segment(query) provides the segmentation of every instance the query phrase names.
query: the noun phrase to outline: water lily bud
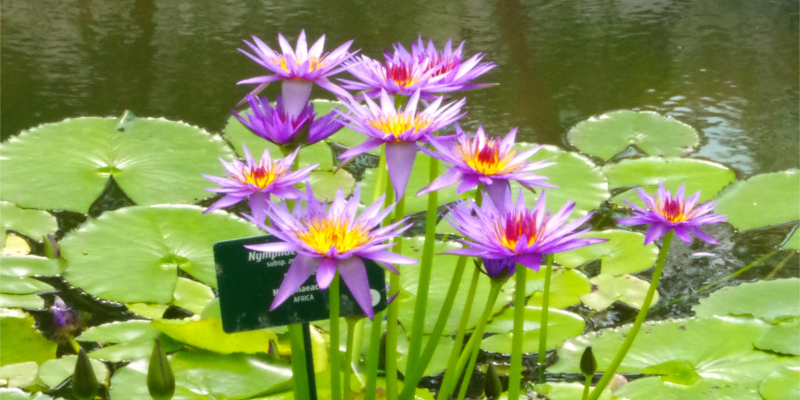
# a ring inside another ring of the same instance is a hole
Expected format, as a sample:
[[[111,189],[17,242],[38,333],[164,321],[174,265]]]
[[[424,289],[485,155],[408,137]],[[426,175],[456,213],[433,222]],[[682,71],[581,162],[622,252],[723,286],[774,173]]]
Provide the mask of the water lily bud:
[[[79,352],[72,380],[72,384],[73,392],[78,400],[91,400],[96,396],[98,389],[98,383],[90,361],[84,350],[81,348]]]
[[[58,244],[55,238],[52,234],[49,234],[45,237],[43,237],[45,256],[51,259],[56,259],[60,258],[60,249]]]
[[[502,386],[498,375],[496,371],[492,362],[489,362],[486,374],[484,392],[488,400],[500,398],[499,397],[502,392]]]
[[[53,327],[58,331],[70,331],[75,328],[77,321],[77,313],[72,309],[58,296],[54,296],[54,302],[52,307],[53,317]]]
[[[607,390],[612,392],[618,388],[628,383],[628,380],[621,374],[614,374],[614,375],[610,381],[606,389]]]
[[[269,345],[268,354],[277,357],[279,356],[279,352],[277,343],[272,339],[269,340]]]
[[[584,350],[580,363],[581,372],[586,376],[594,375],[597,369],[597,363],[592,351],[592,347],[590,346]]]
[[[150,360],[147,377],[147,384],[150,395],[154,400],[169,400],[173,397],[175,389],[175,379],[169,362],[161,346],[160,340],[156,338],[154,348]]]

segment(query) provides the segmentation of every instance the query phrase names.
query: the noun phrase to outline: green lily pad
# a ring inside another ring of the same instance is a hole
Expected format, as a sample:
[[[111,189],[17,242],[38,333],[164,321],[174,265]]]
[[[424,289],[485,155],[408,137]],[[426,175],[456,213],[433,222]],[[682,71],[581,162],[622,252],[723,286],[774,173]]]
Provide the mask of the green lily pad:
[[[43,237],[49,234],[55,233],[58,228],[56,218],[52,215],[44,211],[38,210],[30,210],[22,209],[11,203],[0,200],[0,247],[5,245],[6,231],[13,230],[22,234],[34,240],[41,241]]]
[[[214,318],[221,319],[221,309],[219,303],[219,299],[220,298],[216,297],[209,302],[204,309],[201,314],[201,319]]]
[[[3,246],[0,250],[0,255],[5,256],[24,256],[30,254],[31,250],[30,246],[24,237],[18,235],[13,233],[10,233],[3,238],[4,242]]]
[[[168,305],[145,303],[126,303],[125,306],[129,311],[142,317],[154,320],[162,319],[165,312],[169,307]]]
[[[430,181],[430,157],[420,152],[419,151],[413,166],[405,192],[405,213],[410,214],[425,211],[427,210],[427,196],[423,195],[418,197],[416,195],[419,190],[429,185]],[[372,168],[365,171],[361,183],[361,202],[365,204],[372,204],[373,196],[377,179],[377,169]],[[440,206],[455,201],[461,197],[456,192],[457,185],[453,185],[438,191],[438,205]],[[439,175],[443,174],[447,168],[444,164],[440,162],[439,167]]]
[[[670,117],[647,111],[639,112],[628,110],[619,110],[590,118],[575,125],[567,134],[567,140],[581,151],[585,153],[594,155],[606,160],[610,159],[631,145],[636,146],[648,155],[657,156],[682,156],[691,152],[699,143],[698,133],[694,128]]]
[[[174,294],[174,305],[182,307],[196,314],[200,314],[208,303],[215,298],[213,291],[210,287],[202,283],[184,278],[178,277]]]
[[[11,294],[0,294],[0,307],[7,308],[39,309],[44,309],[44,300],[40,297],[34,294],[17,295]]]
[[[800,199],[800,170],[795,168],[786,171],[757,175],[745,181],[736,182],[720,194],[717,200],[716,213],[728,216],[728,222],[739,230],[747,230],[794,221],[800,219],[800,211],[797,206]]]
[[[554,270],[551,276],[549,299],[548,305],[550,308],[561,309],[580,303],[580,296],[591,293],[592,287],[587,277],[582,273],[576,270],[560,268]],[[534,290],[533,295],[528,299],[527,306],[541,307],[544,296],[544,287],[545,269],[542,269],[538,272],[528,271],[526,288],[528,291]]]
[[[127,321],[114,322],[92,327],[81,333],[75,340],[89,342],[89,341],[108,343],[124,343],[133,341],[144,338],[154,339],[159,333],[158,329],[151,325],[150,321],[138,320],[131,320]]]
[[[307,181],[311,186],[315,196],[319,199],[329,199],[331,202],[340,188],[346,196],[351,195],[355,187],[356,181],[350,173],[344,170],[339,170],[335,172],[329,171],[312,171]],[[301,189],[305,189],[304,183]]]
[[[64,275],[70,283],[100,298],[121,302],[147,302],[168,304],[173,301],[179,268],[206,284],[216,287],[216,279],[212,248],[213,244],[218,241],[260,235],[259,230],[253,225],[223,212],[202,214],[203,209],[192,206],[158,206],[154,207],[128,207],[112,212],[106,212],[98,219],[89,221],[78,230],[70,232],[61,243],[62,256],[70,261]],[[109,276],[125,277],[123,279],[108,279]]]
[[[786,241],[782,246],[784,249],[791,250],[795,250],[800,251],[800,232],[799,234],[800,229],[795,229],[791,236]]]
[[[549,309],[548,314],[547,333],[546,344],[548,349],[554,348],[567,339],[579,335],[584,331],[585,323],[581,316],[566,311],[555,309]],[[508,308],[496,317],[486,326],[486,332],[499,333],[482,340],[481,349],[489,351],[507,354],[511,354],[511,348],[513,336],[514,308]],[[538,352],[540,336],[542,308],[527,306],[525,312],[522,353],[533,353]]]
[[[62,272],[61,265],[58,260],[35,256],[4,256],[0,258],[0,276],[9,277],[20,277],[40,275],[45,276],[51,276],[58,275]]]
[[[443,336],[439,341],[432,357],[423,374],[423,376],[435,375],[445,371],[449,357],[451,351],[455,342],[452,338]],[[397,351],[397,360],[398,370],[402,371],[406,371],[407,365],[407,360],[409,348],[408,337],[402,330],[398,336]],[[423,343],[423,347],[427,345],[427,341],[431,339],[431,335],[425,335]],[[368,337],[364,342],[364,347],[368,347]],[[365,324],[365,332],[370,332]]]
[[[601,272],[616,275],[630,274],[642,271],[652,267],[656,262],[659,250],[655,244],[644,245],[644,235],[639,233],[614,229],[598,232],[588,232],[581,237],[586,238],[601,238],[608,239],[608,242],[599,243],[566,252],[555,254],[554,259],[557,263],[568,268],[575,268],[595,259],[601,259]]]
[[[271,360],[267,357],[259,357],[241,354],[225,355],[203,351],[183,351],[171,356],[170,362],[176,381],[175,400],[185,399],[192,400],[202,399],[207,400],[224,398],[232,400],[264,396],[274,392],[287,389],[286,383],[291,377],[291,369],[288,365]],[[146,380],[148,359],[142,359],[134,362],[116,372],[111,380],[110,398],[114,400],[136,400],[149,398]]]
[[[146,358],[151,355],[156,341],[152,338],[142,338],[130,342],[108,345],[92,352],[87,355],[91,358],[115,363]],[[173,352],[179,350],[183,345],[167,336],[162,334],[160,337],[162,344],[162,349],[166,352]]]
[[[223,331],[221,319],[202,319],[197,321],[175,320],[161,320],[153,321],[152,324],[155,328],[176,340],[196,348],[212,351],[217,353],[228,354],[237,352],[251,354],[269,352],[269,341],[278,339],[276,334],[265,330],[257,330],[227,334]]]
[[[701,299],[699,304],[694,309],[698,317],[706,317],[714,315],[749,315],[771,322],[780,317],[800,316],[800,279],[796,278],[768,281],[763,280],[751,283],[743,283],[737,286],[723,288],[710,294],[708,298]]]
[[[764,336],[754,343],[756,348],[763,350],[784,354],[800,356],[800,341],[797,340],[800,336],[800,317],[793,317],[783,321],[779,322],[770,328]]]
[[[36,362],[31,361],[21,363],[5,365],[0,368],[0,385],[12,388],[23,388],[31,385],[35,383],[38,374],[39,366]]]
[[[544,384],[538,384],[534,386],[535,393],[545,395],[547,399],[554,400],[573,400],[580,399],[582,396],[584,388],[584,384],[580,383],[552,382]],[[612,400],[612,396],[611,391],[605,389],[599,398],[599,400]],[[615,397],[613,398],[617,400],[622,400],[621,398]]]
[[[40,364],[47,360],[55,358],[57,344],[45,338],[34,326],[35,322],[33,318],[26,313],[15,310],[0,310],[0,346],[3,350],[0,360],[0,366],[32,361]]]
[[[42,393],[30,393],[24,392],[20,389],[0,388],[0,399],[5,400],[51,400],[51,397]]]
[[[666,373],[667,375],[637,379],[615,390],[613,394],[633,399],[652,399],[655,392],[659,399],[728,399],[751,398],[744,395],[755,391],[763,378],[775,369],[797,364],[797,357],[781,357],[753,349],[753,342],[763,336],[770,326],[759,319],[728,317],[713,317],[704,319],[681,319],[645,323],[617,372],[624,373]],[[597,360],[598,371],[605,371],[630,329],[631,324],[619,328],[596,331],[565,341],[559,351],[559,361],[548,370],[553,373],[578,372],[580,359],[585,348],[590,345]]]
[[[673,194],[685,182],[685,194],[690,195],[701,190],[700,203],[710,200],[726,186],[735,180],[735,173],[723,165],[698,159],[649,157],[637,159],[628,159],[612,164],[608,164],[603,167],[603,171],[608,178],[610,189],[629,188],[635,186],[643,188],[645,192],[651,195],[655,193],[660,181]],[[623,199],[643,207],[643,203],[634,189],[629,189],[613,197],[611,201],[624,206]]]
[[[67,379],[73,375],[77,359],[77,355],[68,355],[57,359],[49,360],[43,363],[39,370],[39,379],[48,387],[53,388],[57,387]],[[109,373],[108,369],[104,363],[94,359],[89,359],[95,375],[99,383],[105,383],[109,377]]]
[[[0,293],[7,294],[31,294],[42,291],[54,289],[52,286],[33,278],[27,277],[5,277],[0,280]]]
[[[592,293],[580,296],[581,300],[588,306],[596,310],[602,310],[612,305],[615,301],[619,301],[637,309],[641,308],[650,286],[650,282],[638,278],[631,275],[616,276],[607,273],[603,273],[589,280],[595,288]],[[659,296],[657,290],[652,301],[651,307],[657,304]]]
[[[555,146],[548,145],[543,147],[528,160],[532,162],[546,160],[558,163],[543,169],[535,171],[538,175],[542,175],[548,177],[547,183],[558,186],[558,189],[545,189],[548,209],[555,211],[559,209],[570,200],[576,203],[575,208],[571,215],[569,221],[582,217],[592,210],[596,209],[609,198],[608,181],[599,168],[587,158],[575,152],[564,151]],[[532,193],[524,188],[526,203],[532,207],[543,190],[537,188],[537,193]],[[515,199],[521,186],[513,181],[510,188]],[[534,145],[521,143],[517,146],[522,149],[531,147]]]
[[[121,124],[117,119],[92,117],[69,119],[53,124],[45,124],[21,133],[0,145],[0,150],[4,157],[0,162],[0,179],[3,183],[2,198],[23,207],[43,209],[64,209],[85,213],[104,189],[111,175],[129,197],[140,206],[167,203],[193,203],[210,195],[204,189],[210,185],[200,174],[222,175],[224,169],[217,158],[232,158],[232,153],[220,138],[187,124],[159,119],[138,119],[129,114]]]
[[[759,392],[763,400],[786,400],[800,398],[800,367],[789,367],[776,370],[769,374],[761,383],[759,387]]]

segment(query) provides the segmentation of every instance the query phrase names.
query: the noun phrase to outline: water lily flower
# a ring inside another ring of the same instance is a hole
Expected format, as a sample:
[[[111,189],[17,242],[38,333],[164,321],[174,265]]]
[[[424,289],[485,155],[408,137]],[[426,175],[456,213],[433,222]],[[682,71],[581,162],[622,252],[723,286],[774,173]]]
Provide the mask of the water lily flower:
[[[266,253],[283,252],[293,252],[297,253],[270,307],[272,311],[285,301],[315,273],[318,287],[325,290],[330,285],[337,271],[361,308],[371,320],[374,315],[367,275],[363,259],[370,259],[394,273],[399,273],[391,264],[413,264],[418,261],[386,250],[394,244],[386,242],[409,228],[412,224],[407,224],[405,219],[384,227],[377,227],[395,206],[389,207],[381,211],[383,197],[365,209],[360,216],[356,216],[360,195],[360,186],[356,189],[350,200],[346,200],[343,191],[339,189],[329,209],[313,195],[310,185],[306,184],[308,199],[304,208],[298,202],[291,213],[285,201],[278,205],[270,202],[267,211],[273,226],[260,226],[281,241],[277,242],[244,246],[249,249]]]
[[[491,84],[473,84],[467,83],[496,67],[493,63],[481,62],[484,56],[479,53],[464,61],[462,55],[463,41],[454,51],[450,39],[442,51],[438,51],[431,41],[425,46],[420,36],[418,42],[412,45],[412,52],[407,51],[400,43],[393,46],[395,53],[385,52],[385,63],[363,56],[348,63],[348,71],[361,82],[344,79],[338,79],[344,83],[343,88],[354,90],[366,90],[365,95],[371,97],[379,96],[381,90],[386,90],[389,94],[412,95],[417,89],[421,90],[423,97],[432,98],[434,94],[484,87]]]
[[[485,202],[479,207],[471,198],[469,202],[461,201],[450,207],[450,211],[445,217],[452,226],[470,240],[461,240],[470,247],[452,250],[446,253],[470,256],[483,257],[484,263],[488,259],[503,260],[497,262],[495,266],[490,263],[486,273],[490,273],[490,268],[498,273],[511,268],[511,263],[518,263],[535,271],[539,270],[543,255],[562,252],[605,241],[605,239],[579,237],[592,228],[574,231],[591,217],[592,213],[568,223],[566,221],[574,208],[575,202],[569,202],[553,215],[545,209],[546,202],[544,191],[532,210],[526,207],[523,191],[520,190],[515,204],[508,193],[504,208],[499,208],[491,202]]]
[[[701,230],[700,226],[727,221],[727,216],[713,214],[714,202],[710,201],[696,207],[700,194],[700,190],[686,200],[684,194],[686,184],[682,184],[673,197],[670,192],[664,188],[663,184],[659,181],[659,187],[655,198],[650,196],[639,187],[635,188],[640,197],[648,209],[642,208],[625,200],[625,203],[633,208],[633,217],[618,219],[617,223],[630,225],[651,224],[646,234],[645,244],[648,244],[660,238],[672,229],[681,240],[687,243],[691,243],[691,234],[708,243],[719,244],[715,239]]]
[[[302,199],[307,195],[293,186],[308,179],[309,172],[319,165],[314,164],[295,171],[290,171],[300,148],[284,158],[272,161],[267,148],[258,162],[254,160],[246,145],[243,145],[245,163],[235,159],[230,163],[220,159],[228,173],[228,177],[219,177],[203,174],[204,177],[219,185],[221,187],[205,189],[211,192],[225,194],[222,198],[207,208],[204,213],[233,205],[243,200],[248,199],[253,216],[244,216],[253,221],[264,222],[266,205],[269,201],[270,194],[287,199]]]
[[[298,116],[305,107],[310,95],[312,83],[339,96],[350,96],[345,90],[329,81],[329,77],[342,71],[347,68],[339,65],[352,57],[356,52],[348,52],[349,48],[353,41],[349,41],[329,53],[322,53],[326,35],[321,36],[309,50],[304,29],[298,39],[296,48],[292,49],[290,45],[283,35],[279,34],[280,53],[272,49],[257,37],[253,36],[253,43],[244,41],[254,54],[241,49],[238,50],[263,67],[276,74],[256,77],[240,81],[238,84],[259,84],[250,94],[258,93],[273,81],[283,80],[282,91],[287,113],[292,116]]]
[[[448,171],[418,192],[418,196],[429,192],[438,190],[458,183],[457,193],[462,193],[474,188],[482,183],[495,205],[501,208],[505,203],[505,195],[509,190],[509,180],[515,180],[532,191],[534,186],[555,188],[556,187],[542,181],[549,179],[530,172],[556,164],[544,161],[530,163],[526,161],[543,146],[539,146],[517,153],[514,147],[516,128],[510,131],[502,140],[498,138],[487,138],[482,126],[478,128],[474,138],[467,136],[457,124],[456,129],[459,136],[457,141],[442,141],[429,137],[429,142],[438,152],[434,152],[421,147],[420,150],[431,156],[451,164]]]
[[[52,307],[53,317],[53,326],[56,331],[71,331],[75,329],[78,321],[78,317],[77,312],[68,306],[57,294],[54,298],[54,302]]]
[[[396,109],[394,99],[383,89],[380,96],[380,106],[366,97],[367,108],[351,98],[342,100],[349,110],[350,114],[337,110],[348,122],[347,126],[367,136],[367,140],[360,145],[346,151],[338,157],[347,160],[386,143],[386,157],[388,172],[398,200],[403,196],[417,152],[416,142],[427,142],[430,135],[442,128],[451,124],[463,116],[460,109],[465,103],[464,99],[442,106],[443,97],[439,97],[422,111],[416,112],[421,91],[415,91],[404,108]]]
[[[250,112],[246,112],[242,115],[231,109],[233,114],[240,122],[257,135],[277,145],[289,148],[316,143],[328,137],[337,131],[343,126],[336,113],[332,112],[317,119],[312,102],[308,104],[299,115],[292,117],[285,112],[282,96],[277,96],[276,107],[272,107],[268,99],[264,97],[248,95],[247,100],[250,106]]]

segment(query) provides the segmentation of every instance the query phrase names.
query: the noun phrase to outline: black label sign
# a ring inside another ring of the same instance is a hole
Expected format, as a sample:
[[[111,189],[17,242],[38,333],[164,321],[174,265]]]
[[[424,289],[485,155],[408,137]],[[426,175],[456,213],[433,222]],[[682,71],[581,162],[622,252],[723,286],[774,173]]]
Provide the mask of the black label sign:
[[[218,242],[213,247],[215,260],[221,313],[224,331],[230,333],[328,319],[329,315],[329,291],[318,289],[315,275],[311,276],[296,292],[273,311],[268,311],[296,253],[264,253],[246,249],[244,245],[258,244],[278,241],[273,235],[262,236]],[[379,312],[387,307],[384,269],[371,260],[364,259],[370,286],[374,311]],[[340,287],[340,313],[342,317],[364,315],[364,313],[342,280]]]

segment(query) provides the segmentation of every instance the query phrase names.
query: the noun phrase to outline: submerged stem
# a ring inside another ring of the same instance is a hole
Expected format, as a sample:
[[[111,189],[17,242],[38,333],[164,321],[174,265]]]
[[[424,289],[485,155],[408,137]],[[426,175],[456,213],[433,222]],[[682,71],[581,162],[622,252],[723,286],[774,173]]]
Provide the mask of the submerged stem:
[[[526,276],[527,268],[521,265],[517,265],[516,272],[516,280],[514,306],[514,321],[509,375],[508,400],[517,400],[519,396],[521,384],[521,375],[522,349],[524,330],[524,317],[526,293]]]
[[[553,256],[552,254],[547,254],[547,263],[545,275],[544,290],[542,304],[539,344],[539,350],[537,362],[538,372],[538,383],[545,383],[546,348],[546,342],[548,322],[549,299],[550,289],[550,284],[552,272]]]

